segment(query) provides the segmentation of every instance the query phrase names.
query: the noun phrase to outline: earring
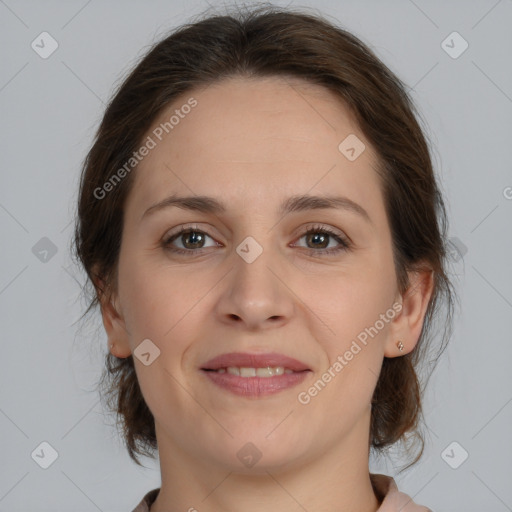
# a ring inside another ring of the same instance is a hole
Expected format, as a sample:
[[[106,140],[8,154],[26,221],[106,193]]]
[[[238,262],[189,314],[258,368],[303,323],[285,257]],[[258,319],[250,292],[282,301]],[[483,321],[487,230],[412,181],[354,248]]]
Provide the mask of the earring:
[[[402,352],[404,348],[404,346],[402,342],[403,341],[398,341],[397,344],[398,349]]]

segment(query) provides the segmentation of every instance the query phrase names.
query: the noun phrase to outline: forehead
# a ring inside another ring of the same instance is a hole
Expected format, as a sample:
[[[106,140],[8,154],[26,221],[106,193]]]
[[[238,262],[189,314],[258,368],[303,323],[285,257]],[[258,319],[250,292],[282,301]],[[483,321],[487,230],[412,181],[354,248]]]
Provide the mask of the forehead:
[[[135,181],[129,201],[138,212],[172,192],[222,197],[235,208],[248,206],[248,201],[281,201],[282,196],[310,192],[329,193],[335,188],[357,201],[369,203],[376,200],[379,192],[374,167],[376,161],[372,148],[361,132],[351,111],[334,94],[323,87],[296,79],[277,77],[263,78],[231,78],[183,94],[160,114],[144,138],[151,137],[155,145],[141,161],[135,171]],[[352,133],[365,142],[366,149],[355,161],[349,161],[339,150],[338,145]]]

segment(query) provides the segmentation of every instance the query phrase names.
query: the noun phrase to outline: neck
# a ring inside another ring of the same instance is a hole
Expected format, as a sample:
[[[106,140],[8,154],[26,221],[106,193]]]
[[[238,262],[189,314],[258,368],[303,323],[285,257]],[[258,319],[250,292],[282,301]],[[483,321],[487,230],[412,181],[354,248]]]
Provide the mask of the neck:
[[[158,497],[149,512],[176,512],[180,511],[215,512],[221,510],[227,512],[260,512],[270,510],[296,510],[312,512],[322,510],[334,510],[346,512],[376,512],[379,507],[379,502],[374,492],[370,478],[368,463],[368,448],[366,440],[355,427],[345,439],[342,447],[326,447],[325,454],[285,469],[276,467],[262,469],[256,474],[241,473],[211,465],[206,461],[188,456],[156,426],[160,457],[162,484]]]

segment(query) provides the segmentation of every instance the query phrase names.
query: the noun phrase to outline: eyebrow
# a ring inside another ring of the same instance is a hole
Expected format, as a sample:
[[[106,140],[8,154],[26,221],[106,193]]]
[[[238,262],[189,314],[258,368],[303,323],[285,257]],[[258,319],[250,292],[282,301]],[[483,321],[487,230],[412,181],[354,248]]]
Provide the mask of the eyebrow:
[[[374,225],[368,213],[362,206],[348,198],[343,196],[296,195],[289,198],[282,203],[277,214],[284,215],[288,213],[306,211],[320,209],[341,209],[353,212],[360,216],[367,222],[372,225]],[[141,217],[141,220],[151,214],[166,208],[172,207],[176,207],[192,211],[214,214],[221,214],[227,212],[227,207],[221,202],[213,197],[205,196],[178,196],[174,195],[166,198],[148,208]]]

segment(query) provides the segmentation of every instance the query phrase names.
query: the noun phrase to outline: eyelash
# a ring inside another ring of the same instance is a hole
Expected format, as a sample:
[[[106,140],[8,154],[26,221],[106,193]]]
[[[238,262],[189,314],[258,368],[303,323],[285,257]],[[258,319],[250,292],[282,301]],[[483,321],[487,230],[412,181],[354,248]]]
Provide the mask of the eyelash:
[[[311,255],[323,257],[339,253],[343,251],[348,251],[351,247],[351,242],[346,238],[341,236],[330,229],[322,226],[315,225],[311,227],[300,236],[298,240],[310,234],[321,234],[328,235],[340,244],[338,247],[327,249],[304,249]],[[178,239],[183,233],[201,233],[213,239],[207,232],[199,229],[195,226],[190,226],[184,227],[182,226],[178,232],[171,235],[165,240],[163,241],[162,245],[165,249],[177,254],[189,255],[201,253],[203,249],[207,249],[209,248],[191,249],[183,249],[172,247],[171,244],[174,240]]]

